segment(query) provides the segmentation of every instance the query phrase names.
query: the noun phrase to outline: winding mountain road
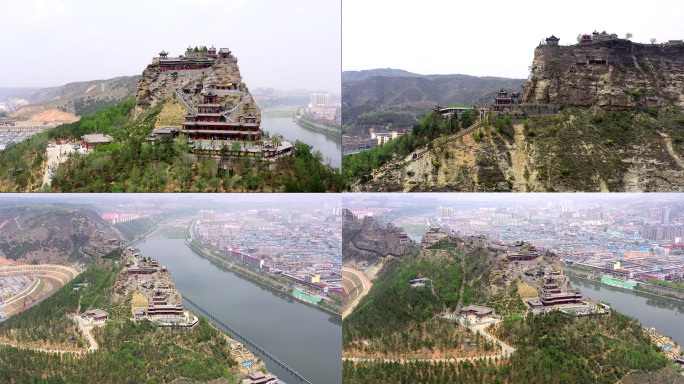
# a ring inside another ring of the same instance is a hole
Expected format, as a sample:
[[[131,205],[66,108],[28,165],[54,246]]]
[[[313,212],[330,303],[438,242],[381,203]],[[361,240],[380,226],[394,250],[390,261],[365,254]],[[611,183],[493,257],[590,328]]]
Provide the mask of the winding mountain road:
[[[494,322],[476,325],[471,327],[474,330],[482,335],[490,341],[501,346],[501,353],[496,355],[455,358],[433,359],[381,359],[359,358],[353,358],[343,357],[343,360],[347,361],[364,362],[396,362],[400,363],[421,362],[435,363],[442,362],[452,362],[469,361],[489,359],[506,358],[513,354],[517,350],[509,345],[504,343],[488,333],[484,330],[489,326],[498,323],[500,320]],[[461,324],[463,319],[459,317],[459,324]]]
[[[78,315],[73,315],[68,317],[77,324],[79,329],[88,341],[90,345],[89,349],[80,351],[58,350],[38,348],[33,348],[10,344],[11,343],[0,343],[0,345],[21,349],[41,352],[63,354],[71,354],[78,355],[95,352],[99,349],[99,346],[95,339],[90,332],[95,325],[91,325],[85,324],[83,319]]]

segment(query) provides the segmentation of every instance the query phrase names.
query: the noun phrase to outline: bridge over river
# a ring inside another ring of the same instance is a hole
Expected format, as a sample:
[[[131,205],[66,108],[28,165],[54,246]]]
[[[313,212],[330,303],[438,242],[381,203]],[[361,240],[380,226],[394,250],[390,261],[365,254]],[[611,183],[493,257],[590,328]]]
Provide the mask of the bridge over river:
[[[183,300],[188,303],[198,311],[209,318],[215,323],[231,333],[231,336],[236,337],[260,353],[269,357],[282,368],[305,383],[311,384],[312,383],[300,374],[292,369],[287,365],[252,341],[221,321],[205,310],[196,303],[184,296]]]

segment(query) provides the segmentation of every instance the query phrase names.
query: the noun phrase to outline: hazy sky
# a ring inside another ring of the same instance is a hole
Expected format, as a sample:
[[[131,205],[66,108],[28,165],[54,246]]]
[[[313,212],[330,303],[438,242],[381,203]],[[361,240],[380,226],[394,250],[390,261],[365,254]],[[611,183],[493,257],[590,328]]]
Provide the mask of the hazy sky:
[[[415,2],[401,2],[385,0],[343,0],[343,64],[343,70],[357,70],[389,67],[424,74],[461,74],[518,78],[526,78],[533,58],[534,50],[541,40],[552,35],[559,37],[561,45],[575,43],[578,34],[604,31],[624,37],[627,32],[633,33],[633,42],[650,43],[650,38],[656,38],[658,42],[684,38],[684,1],[635,1],[631,0],[613,1],[535,1],[519,0],[457,1],[427,0]]]
[[[582,204],[603,204],[607,206],[619,205],[628,202],[684,202],[684,195],[680,193],[371,193],[357,194],[343,194],[343,208],[352,201],[367,200],[384,200],[391,205],[401,204],[416,205],[440,204],[446,206],[454,204],[473,202],[474,203],[486,203],[490,202],[494,205],[508,204],[512,207],[516,204],[544,205],[548,202],[558,202],[568,200],[576,201]]]
[[[24,194],[9,193],[0,195],[0,207],[11,204],[18,201],[23,202],[90,204],[96,204],[100,202],[117,203],[115,204],[146,202],[177,203],[182,205],[193,204],[203,205],[205,209],[220,209],[220,205],[239,204],[245,209],[250,209],[250,204],[272,204],[274,208],[296,205],[309,206],[322,205],[326,203],[335,205],[342,202],[342,194],[298,193],[294,194],[288,193],[230,193],[226,194],[200,193],[171,194],[165,193],[137,193],[133,194],[119,193],[100,193]]]
[[[230,48],[237,57],[243,79],[250,88],[271,86],[280,89],[295,89],[324,90],[330,93],[340,93],[341,48],[341,0],[192,0],[99,1],[85,0],[1,0],[0,5],[0,30],[3,52],[0,56],[0,87],[55,86],[73,82],[140,74],[162,48],[174,56],[183,54],[186,48],[203,45]]]

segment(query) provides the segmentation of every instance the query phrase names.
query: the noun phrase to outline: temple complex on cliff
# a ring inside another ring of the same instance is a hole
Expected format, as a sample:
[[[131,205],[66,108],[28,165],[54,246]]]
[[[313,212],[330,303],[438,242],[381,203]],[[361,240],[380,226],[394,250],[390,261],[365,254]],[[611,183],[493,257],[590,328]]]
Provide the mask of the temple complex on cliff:
[[[143,87],[139,99],[147,99],[149,105],[154,105],[154,100],[168,99],[172,95],[185,110],[184,120],[176,126],[159,127],[148,138],[148,142],[155,142],[167,136],[174,138],[181,135],[187,138],[191,153],[197,157],[211,157],[215,159],[231,161],[242,159],[273,161],[278,158],[292,153],[294,146],[287,141],[273,139],[260,129],[260,111],[240,76],[236,58],[228,48],[220,48],[201,46],[193,48],[188,47],[185,53],[176,57],[169,57],[168,51],[162,50],[146,71],[149,71],[147,84],[157,83],[157,87]]]

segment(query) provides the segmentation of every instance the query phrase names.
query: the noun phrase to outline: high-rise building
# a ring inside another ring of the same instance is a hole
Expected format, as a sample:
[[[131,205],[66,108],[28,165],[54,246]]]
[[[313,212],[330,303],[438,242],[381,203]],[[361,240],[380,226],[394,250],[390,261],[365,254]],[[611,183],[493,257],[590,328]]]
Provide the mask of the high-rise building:
[[[602,207],[599,205],[592,208],[587,209],[586,219],[592,221],[599,221],[603,220],[603,216]]]
[[[320,94],[315,93],[311,94],[311,105],[314,107],[329,107],[331,103],[329,94]]]
[[[450,219],[455,217],[454,209],[450,207],[439,207],[438,210],[438,217],[442,219]]]
[[[670,218],[669,220],[670,212],[670,208],[666,207],[663,207],[661,210],[661,224],[669,224]]]
[[[201,223],[207,222],[211,222],[215,221],[215,212],[212,210],[201,210],[199,215],[199,219]]]
[[[560,202],[561,210],[561,212],[565,213],[566,212],[575,212],[577,207],[577,202],[573,200],[565,200]]]

